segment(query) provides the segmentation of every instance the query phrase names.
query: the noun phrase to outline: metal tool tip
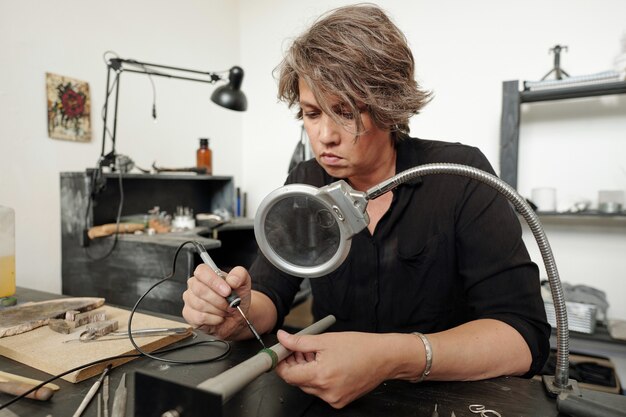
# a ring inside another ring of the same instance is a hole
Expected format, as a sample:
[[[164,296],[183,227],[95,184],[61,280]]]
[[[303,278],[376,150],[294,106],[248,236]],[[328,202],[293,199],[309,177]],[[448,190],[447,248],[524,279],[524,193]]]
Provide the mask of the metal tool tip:
[[[262,340],[260,336],[252,324],[248,319],[239,306],[236,307],[247,324],[250,330],[258,341],[259,341],[263,348],[264,350],[266,347]]]

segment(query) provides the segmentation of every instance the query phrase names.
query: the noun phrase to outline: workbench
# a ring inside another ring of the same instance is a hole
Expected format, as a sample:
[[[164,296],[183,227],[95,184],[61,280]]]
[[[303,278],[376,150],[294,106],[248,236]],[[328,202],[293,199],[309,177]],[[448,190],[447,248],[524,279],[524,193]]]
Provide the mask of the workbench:
[[[437,403],[440,417],[449,417],[453,410],[457,417],[474,416],[468,409],[469,404],[482,404],[497,411],[503,416],[529,417],[542,416],[546,417],[557,416],[556,401],[546,394],[540,381],[511,377],[504,377],[474,382],[428,382],[417,384],[401,381],[389,381],[382,384],[373,391],[340,410],[335,410],[321,400],[303,393],[300,389],[286,384],[273,371],[262,375],[228,401],[224,406],[223,415],[230,417],[249,416],[286,417],[305,416],[312,417],[341,416],[350,417],[357,416],[430,417]],[[193,386],[242,362],[258,352],[260,347],[256,341],[232,342],[232,351],[228,357],[218,362],[196,365],[169,365],[147,358],[139,358],[112,370],[110,374],[110,385],[111,399],[121,377],[125,372],[128,390],[127,417],[133,416],[134,398],[134,372],[138,370],[157,377]],[[22,400],[7,408],[22,417],[71,416],[96,379],[92,378],[76,385],[63,380],[54,381],[61,388],[49,402]],[[0,356],[0,370],[41,380],[49,378],[47,374]],[[34,290],[18,288],[17,296],[20,300],[41,301],[61,296]],[[219,353],[221,348],[216,346],[185,352],[186,358],[194,359]],[[96,416],[96,404],[92,403],[83,415],[87,417]],[[264,335],[265,345],[272,345],[277,342],[275,335]],[[0,404],[12,399],[10,395],[0,393]],[[167,318],[183,321],[180,317]],[[207,338],[201,334],[197,338]]]

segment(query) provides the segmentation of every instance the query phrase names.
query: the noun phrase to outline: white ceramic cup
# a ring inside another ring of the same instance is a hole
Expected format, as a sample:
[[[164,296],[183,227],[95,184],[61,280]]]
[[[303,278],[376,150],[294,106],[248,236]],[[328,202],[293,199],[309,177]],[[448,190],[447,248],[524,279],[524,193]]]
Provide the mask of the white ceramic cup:
[[[551,187],[541,187],[539,188],[535,188],[531,190],[531,200],[537,207],[537,211],[542,212],[556,212],[556,189]]]

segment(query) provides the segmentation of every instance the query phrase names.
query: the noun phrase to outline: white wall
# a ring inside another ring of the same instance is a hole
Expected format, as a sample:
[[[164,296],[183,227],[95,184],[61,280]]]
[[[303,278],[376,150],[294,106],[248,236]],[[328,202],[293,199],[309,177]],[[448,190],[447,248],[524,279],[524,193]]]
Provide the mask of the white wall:
[[[114,50],[120,57],[199,70],[225,70],[240,62],[238,3],[213,0],[186,0],[178,2],[164,0],[104,1],[59,0],[45,1],[28,0],[20,1],[0,0],[0,204],[12,206],[16,211],[16,276],[18,285],[56,292],[61,291],[61,276],[59,173],[65,171],[81,171],[94,166],[100,153],[102,126],[100,117],[105,95],[106,68],[102,56],[105,51]],[[117,140],[119,153],[129,155],[139,166],[148,167],[154,162],[167,167],[194,166],[199,137],[211,137],[215,156],[214,168],[215,174],[241,176],[241,127],[244,114],[220,108],[208,100],[214,87],[206,84],[154,77],[157,94],[157,124],[151,119],[152,93],[149,79],[145,76],[128,73],[121,76]],[[88,81],[91,91],[92,140],[87,144],[50,139],[47,135],[45,81],[46,71]]]
[[[276,102],[276,82],[271,75],[290,39],[300,33],[323,11],[349,2],[335,1],[240,0],[227,2],[192,0],[177,2],[147,0],[95,2],[59,0],[45,2],[0,0],[0,203],[17,208],[18,285],[60,291],[60,244],[58,174],[62,171],[81,170],[93,165],[99,155],[102,125],[98,116],[104,99],[105,67],[101,57],[105,50],[114,50],[123,57],[190,68],[217,70],[239,63],[247,72],[242,86],[249,99],[249,111],[242,114],[226,111],[205,100],[212,89],[206,85],[156,79],[159,120],[155,126],[150,117],[152,94],[148,78],[127,74],[123,80],[117,149],[145,167],[155,161],[163,165],[180,166],[192,164],[198,136],[211,136],[216,174],[233,175],[249,197],[249,213],[253,213],[264,195],[283,183],[290,157],[301,127],[284,104]],[[411,124],[414,136],[462,142],[480,147],[498,170],[501,82],[510,79],[533,80],[541,78],[553,65],[547,49],[558,43],[570,46],[562,58],[562,66],[574,76],[610,69],[626,25],[626,2],[619,0],[582,1],[556,0],[549,2],[534,0],[418,1],[378,0],[406,34],[417,59],[417,77],[436,97]],[[557,186],[561,206],[580,196],[594,200],[598,189],[626,189],[624,162],[626,158],[626,96],[523,106],[519,189],[526,196],[534,186]],[[545,226],[564,281],[594,285],[608,292],[611,316],[626,319],[626,305],[620,301],[626,293],[626,228],[623,224],[615,228],[591,226]],[[48,139],[46,129],[44,73],[48,71],[88,81],[92,89],[93,142],[80,144]],[[540,261],[531,241],[527,242],[535,260]]]
[[[538,80],[552,68],[553,58],[547,50],[556,44],[568,45],[569,50],[562,55],[561,66],[573,76],[612,69],[613,60],[620,51],[620,40],[626,29],[626,2],[621,0],[581,1],[563,0],[549,1],[531,0],[517,1],[479,0],[470,2],[449,0],[431,1],[378,0],[377,4],[386,9],[407,36],[417,61],[417,77],[426,88],[434,90],[435,98],[411,123],[412,133],[420,137],[461,142],[480,147],[498,171],[502,80]],[[519,186],[522,195],[529,196],[533,187],[552,186],[557,187],[561,209],[582,197],[595,201],[599,189],[626,189],[626,95],[526,105],[522,109]],[[300,124],[284,104],[276,102],[276,81],[270,76],[290,40],[312,23],[315,17],[330,8],[350,3],[346,1],[241,0],[242,62],[249,71],[247,88],[253,108],[243,124],[243,186],[250,195],[251,213],[266,194],[283,183],[292,151],[299,137]],[[615,226],[545,225],[563,280],[574,284],[593,285],[605,291],[611,304],[609,315],[626,319],[626,256],[626,224],[622,222]],[[534,241],[526,235],[527,244],[535,262],[542,263]]]

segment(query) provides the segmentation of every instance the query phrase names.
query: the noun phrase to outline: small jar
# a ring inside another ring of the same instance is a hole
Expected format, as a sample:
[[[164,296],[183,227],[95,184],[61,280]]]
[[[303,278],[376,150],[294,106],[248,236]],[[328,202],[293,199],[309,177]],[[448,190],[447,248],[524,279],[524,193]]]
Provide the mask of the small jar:
[[[0,298],[14,295],[16,290],[15,269],[15,219],[14,210],[8,207],[0,206]]]
[[[196,165],[198,169],[205,169],[207,175],[212,175],[212,151],[209,147],[209,138],[200,138],[200,146],[196,154],[196,159],[197,163]]]

